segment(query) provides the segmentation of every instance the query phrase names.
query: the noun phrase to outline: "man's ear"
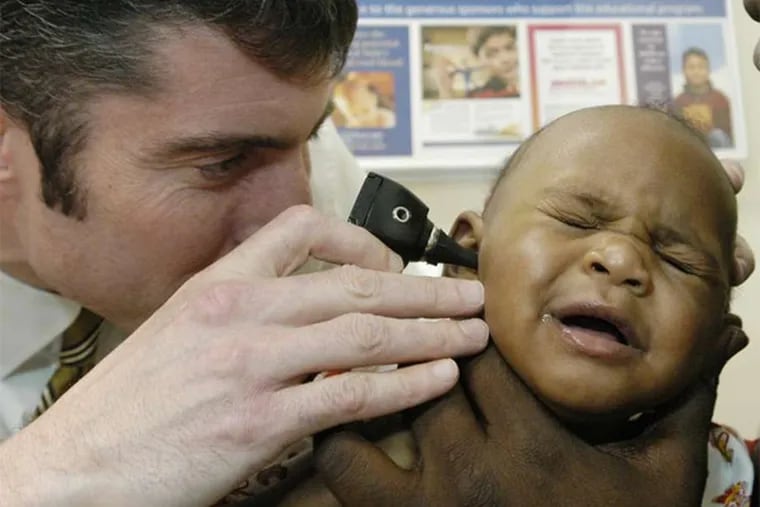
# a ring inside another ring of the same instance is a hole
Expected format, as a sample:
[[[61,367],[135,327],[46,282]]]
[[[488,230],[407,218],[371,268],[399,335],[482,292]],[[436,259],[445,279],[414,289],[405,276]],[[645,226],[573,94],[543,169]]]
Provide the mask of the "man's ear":
[[[10,170],[9,158],[8,139],[6,135],[6,132],[9,126],[9,119],[1,106],[0,108],[0,199],[10,194],[9,190],[12,184],[12,174]]]
[[[4,139],[7,126],[7,122],[6,114],[3,108],[0,106],[0,171],[7,170],[8,166],[6,159],[4,147]]]
[[[9,200],[17,197],[19,192],[19,180],[18,169],[14,163],[15,158],[14,154],[18,149],[21,127],[0,105],[0,204],[7,203]]]
[[[462,246],[473,250],[478,251],[481,243],[483,232],[483,220],[480,214],[473,211],[463,211],[456,219],[450,231],[450,237]],[[447,277],[473,279],[478,279],[477,271],[469,268],[447,264],[444,266],[443,275]]]

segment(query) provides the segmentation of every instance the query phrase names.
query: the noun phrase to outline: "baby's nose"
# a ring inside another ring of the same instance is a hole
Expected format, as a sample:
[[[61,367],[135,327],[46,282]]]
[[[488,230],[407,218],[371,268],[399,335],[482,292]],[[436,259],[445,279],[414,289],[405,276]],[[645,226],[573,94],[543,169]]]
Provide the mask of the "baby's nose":
[[[603,279],[611,285],[625,287],[637,296],[643,296],[649,293],[651,289],[651,277],[642,257],[634,245],[624,239],[619,239],[590,249],[584,257],[583,262],[584,271],[591,277]]]

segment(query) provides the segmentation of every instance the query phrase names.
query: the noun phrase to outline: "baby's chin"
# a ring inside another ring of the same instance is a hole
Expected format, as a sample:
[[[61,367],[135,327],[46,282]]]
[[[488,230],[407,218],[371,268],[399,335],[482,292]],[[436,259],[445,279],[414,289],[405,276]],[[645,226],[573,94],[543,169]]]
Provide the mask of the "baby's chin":
[[[643,408],[641,404],[601,403],[597,400],[593,402],[565,399],[553,400],[536,393],[544,404],[563,424],[580,437],[592,443],[602,443],[625,440],[635,437],[644,429],[644,425],[653,412],[653,404]]]

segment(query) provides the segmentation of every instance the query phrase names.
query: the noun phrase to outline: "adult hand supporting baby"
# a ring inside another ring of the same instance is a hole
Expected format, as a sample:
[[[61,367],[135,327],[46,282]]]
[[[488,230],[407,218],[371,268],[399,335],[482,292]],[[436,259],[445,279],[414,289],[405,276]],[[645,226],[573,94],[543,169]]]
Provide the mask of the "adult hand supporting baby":
[[[755,268],[755,259],[752,251],[748,243],[741,235],[737,235],[734,260],[735,264],[734,268],[735,276],[733,281],[733,285],[737,286],[744,282],[752,273]],[[736,193],[740,191],[743,186],[744,180],[744,171],[742,167],[739,163],[732,161],[722,161],[723,166]]]
[[[461,385],[441,399],[423,409],[412,425],[421,456],[421,466],[410,472],[395,466],[383,452],[357,435],[345,432],[329,436],[316,450],[317,466],[327,484],[344,505],[391,506],[449,506],[535,504],[561,500],[564,505],[699,505],[703,491],[706,462],[705,444],[715,400],[715,383],[708,378],[699,383],[670,406],[662,407],[655,420],[642,435],[626,442],[601,446],[590,445],[565,429],[530,392],[506,364],[493,347],[464,366]],[[724,354],[717,355],[712,370],[716,378],[726,361],[747,344],[747,340],[738,319],[728,321],[725,332],[730,334]],[[733,285],[741,284],[754,270],[754,257],[744,238],[737,237]],[[735,192],[741,189],[745,177],[741,166],[732,162],[723,163]]]
[[[316,454],[318,470],[332,491],[345,506],[440,507],[453,506],[536,505],[559,502],[563,505],[602,505],[631,506],[663,505],[686,506],[699,505],[703,491],[706,460],[705,444],[716,395],[716,383],[706,378],[671,406],[663,408],[655,422],[639,437],[624,442],[595,446],[587,443],[566,429],[533,395],[503,360],[494,347],[463,365],[461,385],[420,413],[411,425],[421,457],[419,466],[413,470],[401,470],[381,451],[355,434],[345,432],[330,436],[319,446]],[[736,323],[728,325],[724,332],[732,335],[725,352],[714,367],[716,376],[728,359],[746,345],[747,337]]]

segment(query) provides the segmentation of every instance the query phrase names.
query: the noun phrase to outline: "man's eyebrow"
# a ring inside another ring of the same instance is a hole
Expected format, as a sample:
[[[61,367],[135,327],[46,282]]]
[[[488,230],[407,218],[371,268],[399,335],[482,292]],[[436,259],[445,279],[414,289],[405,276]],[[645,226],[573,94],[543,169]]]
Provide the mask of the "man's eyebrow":
[[[149,148],[143,158],[149,161],[177,159],[199,154],[210,154],[228,152],[241,149],[260,148],[289,149],[298,143],[294,139],[280,138],[264,135],[245,135],[225,134],[214,132],[203,133],[203,134],[180,137],[166,141]],[[321,126],[333,112],[334,105],[331,99],[310,133],[309,138],[314,137]]]
[[[260,136],[230,135],[211,132],[205,134],[183,137],[167,141],[151,148],[144,157],[149,160],[160,160],[173,159],[196,154],[220,153],[245,148],[274,148],[283,149],[293,145],[289,141],[268,136]]]

